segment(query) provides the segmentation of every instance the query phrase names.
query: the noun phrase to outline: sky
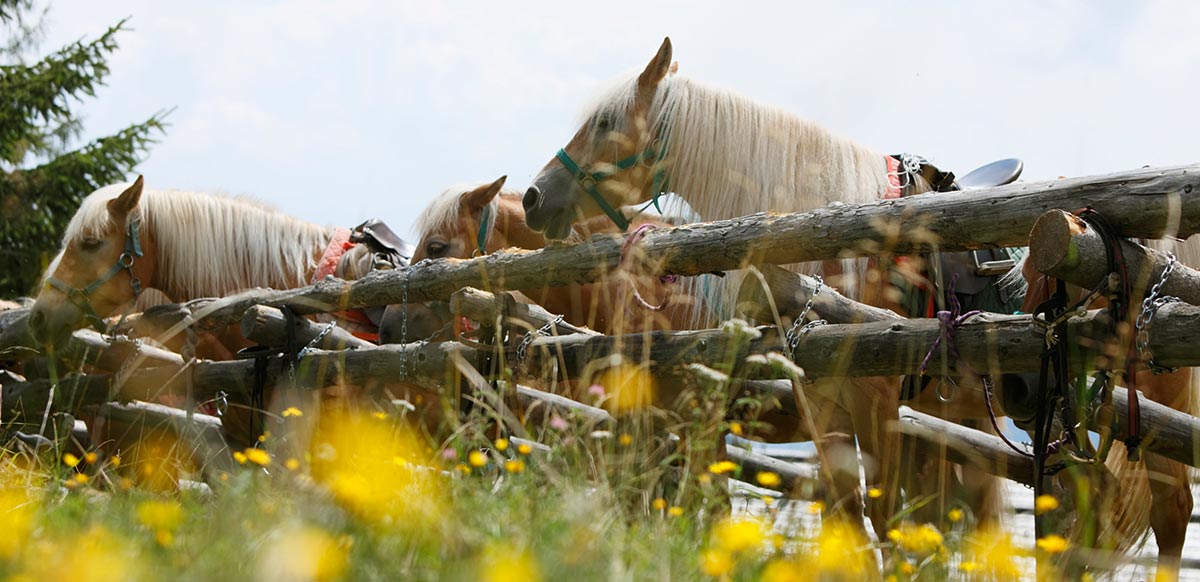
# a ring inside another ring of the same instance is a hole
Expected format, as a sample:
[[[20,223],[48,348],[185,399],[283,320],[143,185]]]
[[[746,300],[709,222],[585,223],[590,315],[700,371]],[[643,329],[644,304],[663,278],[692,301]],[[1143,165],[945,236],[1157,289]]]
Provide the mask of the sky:
[[[86,138],[97,138],[172,107],[169,130],[139,169],[149,186],[248,195],[273,204],[289,214],[324,225],[352,226],[370,217],[381,217],[408,238],[417,213],[449,184],[508,176],[510,186],[522,189],[577,129],[581,108],[608,79],[646,64],[668,35],[683,74],[792,111],[864,144],[889,153],[915,152],[960,175],[995,158],[1023,157],[1027,181],[1196,162],[1200,117],[1195,111],[1200,61],[1200,3],[1147,1],[877,2],[583,2],[289,1],[216,1],[197,2],[58,0],[51,2],[43,53],[79,38],[93,38],[126,16],[131,30],[121,33],[106,87],[76,107],[86,121]]]

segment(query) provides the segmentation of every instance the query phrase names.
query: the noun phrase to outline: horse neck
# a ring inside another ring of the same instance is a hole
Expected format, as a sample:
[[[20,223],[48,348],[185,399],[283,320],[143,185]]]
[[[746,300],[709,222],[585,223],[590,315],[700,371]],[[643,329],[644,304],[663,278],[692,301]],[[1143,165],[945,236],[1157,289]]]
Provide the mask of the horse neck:
[[[513,247],[529,250],[537,250],[545,247],[547,242],[544,236],[528,227],[525,221],[525,214],[521,199],[521,194],[504,192],[497,197],[496,211],[497,215],[494,227],[503,240],[494,241],[501,247]]]
[[[804,212],[835,202],[862,203],[878,200],[888,189],[887,165],[883,154],[833,134],[822,127],[777,108],[763,105],[739,95],[702,86],[686,78],[675,77],[664,83],[652,108],[650,125],[667,136],[667,161],[669,185],[704,220],[725,219],[761,211]]]
[[[143,220],[148,238],[156,244],[157,259],[151,284],[178,302],[201,297],[221,296],[256,287],[287,289],[308,285],[319,258],[332,238],[333,230],[296,219],[254,203],[203,194],[147,192],[143,199]]]

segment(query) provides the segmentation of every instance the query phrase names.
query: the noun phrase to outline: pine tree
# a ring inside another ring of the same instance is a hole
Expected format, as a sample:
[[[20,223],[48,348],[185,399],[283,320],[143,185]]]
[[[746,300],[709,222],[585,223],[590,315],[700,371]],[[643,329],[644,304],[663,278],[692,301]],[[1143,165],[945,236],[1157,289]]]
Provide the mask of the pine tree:
[[[0,298],[34,293],[43,271],[60,247],[63,231],[84,197],[104,185],[119,182],[142,160],[149,146],[164,129],[165,112],[156,114],[147,120],[81,146],[72,148],[83,127],[71,107],[86,97],[92,97],[109,72],[106,59],[118,48],[116,37],[125,28],[123,20],[94,40],[74,42],[35,62],[26,63],[22,56],[36,44],[41,33],[41,13],[36,12],[32,0],[0,0],[0,26],[9,37],[0,42],[0,129]]]

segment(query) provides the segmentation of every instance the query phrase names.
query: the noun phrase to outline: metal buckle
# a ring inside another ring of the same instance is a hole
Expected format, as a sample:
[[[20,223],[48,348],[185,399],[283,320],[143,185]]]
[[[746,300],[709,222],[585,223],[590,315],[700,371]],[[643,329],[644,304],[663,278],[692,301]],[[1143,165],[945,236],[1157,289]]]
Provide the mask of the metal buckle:
[[[131,269],[133,265],[135,260],[135,256],[129,252],[123,252],[118,258],[116,264],[124,269]]]

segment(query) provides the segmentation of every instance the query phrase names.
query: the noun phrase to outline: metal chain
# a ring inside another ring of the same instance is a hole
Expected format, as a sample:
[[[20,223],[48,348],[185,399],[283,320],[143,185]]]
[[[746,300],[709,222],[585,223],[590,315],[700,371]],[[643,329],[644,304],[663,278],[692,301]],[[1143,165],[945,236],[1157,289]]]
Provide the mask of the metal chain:
[[[1148,350],[1149,338],[1148,326],[1161,305],[1172,301],[1160,301],[1160,294],[1165,283],[1173,272],[1177,260],[1173,253],[1168,253],[1168,260],[1157,283],[1152,287],[1150,292],[1142,302],[1141,310],[1135,321],[1135,345],[1144,362],[1150,362],[1152,358]],[[1177,301],[1174,297],[1170,299]]]
[[[524,334],[523,338],[516,350],[516,363],[519,365],[524,361],[528,347],[536,337],[549,335],[550,331],[564,320],[563,315],[558,315],[554,320],[544,325],[536,330],[532,330]]]
[[[816,298],[820,293],[824,285],[823,279],[818,275],[813,276],[817,283],[813,292],[810,296],[801,312],[795,319],[792,326],[785,333],[785,337],[789,350],[793,357],[800,339],[801,333],[807,325],[805,319],[813,307]]]
[[[408,370],[407,363],[408,357],[407,348],[408,322],[408,306],[409,272],[406,268],[402,282],[401,325],[401,335],[400,342],[402,346],[399,356],[399,378],[408,378]]]

